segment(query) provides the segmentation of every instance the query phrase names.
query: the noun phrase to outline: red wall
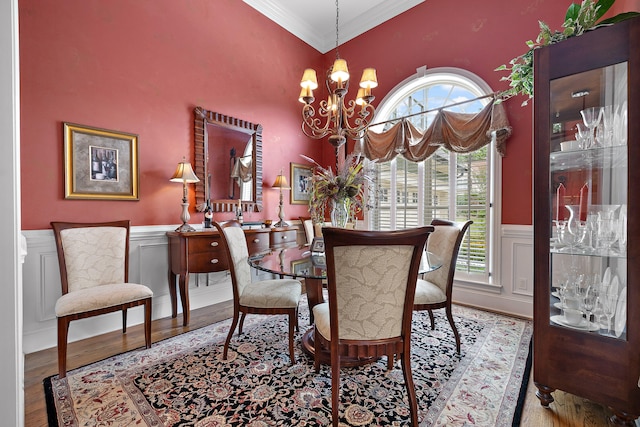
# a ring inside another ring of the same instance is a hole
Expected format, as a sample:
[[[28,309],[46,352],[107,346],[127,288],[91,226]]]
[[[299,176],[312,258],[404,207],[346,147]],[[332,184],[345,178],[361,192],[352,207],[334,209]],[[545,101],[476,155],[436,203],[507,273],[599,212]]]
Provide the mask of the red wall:
[[[357,70],[371,64],[376,67],[379,85],[376,91],[380,98],[402,81],[416,72],[416,68],[425,65],[429,68],[444,67],[457,67],[467,69],[482,78],[496,91],[503,90],[509,86],[499,80],[507,73],[494,71],[495,68],[527,50],[526,41],[535,38],[539,32],[538,20],[544,21],[554,29],[559,29],[571,0],[565,0],[514,0],[507,2],[503,0],[468,1],[428,0],[381,26],[370,31],[363,37],[354,40],[339,49],[341,56],[349,59],[350,69]],[[532,224],[532,106],[520,107],[524,97],[515,97],[505,102],[513,133],[507,144],[506,155],[503,159],[502,212],[502,224]]]
[[[281,168],[288,172],[290,162],[301,163],[300,152],[327,164],[332,164],[333,151],[327,142],[307,139],[300,130],[299,80],[305,67],[315,67],[319,74],[332,63],[334,51],[323,56],[239,0],[135,0],[43,2],[39,0],[19,0],[21,89],[22,224],[24,229],[47,229],[51,220],[105,220],[119,217],[130,218],[135,226],[179,223],[181,186],[167,181],[184,155],[193,160],[193,107],[198,106],[264,125],[264,212],[244,219],[277,218],[278,193],[269,188]],[[380,84],[376,91],[375,106],[387,92],[423,65],[429,68],[448,66],[465,68],[479,75],[496,91],[508,87],[499,79],[507,73],[492,70],[527,50],[525,41],[537,37],[539,19],[559,30],[570,0],[496,0],[474,1],[429,0],[340,47],[340,52],[355,77],[367,66],[376,67]],[[65,121],[138,134],[140,138],[140,201],[99,201],[65,200],[63,185],[64,170],[62,125]],[[513,131],[503,163],[502,222],[506,224],[532,224],[532,107],[520,107],[523,98],[517,97],[505,102]],[[287,219],[307,214],[306,205],[289,205],[286,196],[285,208]],[[203,217],[192,209],[192,223],[201,222]],[[616,13],[623,11],[624,5],[617,5]]]
[[[23,229],[45,229],[52,220],[86,221],[129,217],[134,225],[176,224],[180,222],[182,186],[168,181],[183,156],[193,161],[193,107],[198,106],[263,125],[264,173],[264,213],[247,215],[244,219],[277,218],[278,192],[269,188],[281,168],[288,172],[290,162],[301,162],[300,152],[320,157],[319,142],[310,140],[300,131],[299,80],[305,67],[316,65],[321,59],[319,53],[239,0],[135,0],[41,2],[37,0],[20,0],[21,136],[22,214]],[[139,134],[140,201],[93,201],[64,199],[63,121]],[[286,206],[287,216],[304,215],[307,206]],[[194,212],[194,196],[190,188],[192,223],[202,222],[202,214]],[[216,219],[223,219],[226,214],[217,214]]]

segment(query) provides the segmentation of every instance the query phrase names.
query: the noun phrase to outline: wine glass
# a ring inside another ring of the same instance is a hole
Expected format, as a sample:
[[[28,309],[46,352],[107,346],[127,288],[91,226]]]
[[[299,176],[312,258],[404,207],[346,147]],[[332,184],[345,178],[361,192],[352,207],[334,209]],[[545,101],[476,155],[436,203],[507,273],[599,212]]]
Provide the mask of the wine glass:
[[[599,244],[603,246],[606,251],[611,251],[613,245],[619,237],[618,221],[614,217],[613,212],[598,212],[598,231],[597,235]]]
[[[602,307],[604,314],[607,319],[607,330],[608,334],[613,335],[612,326],[612,319],[615,313],[618,297],[617,293],[617,289],[611,289],[614,288],[610,286],[606,293],[600,297],[603,298]]]
[[[591,317],[595,309],[598,296],[597,289],[593,285],[589,285],[586,290],[583,296],[582,301],[582,310],[585,312],[587,321],[591,323]]]
[[[590,143],[589,136],[589,130],[584,123],[577,123],[576,126],[577,131],[574,138],[578,141],[578,145],[580,149],[586,149],[590,148],[589,143]]]
[[[589,137],[589,147],[593,147],[595,144],[594,131],[600,121],[602,117],[603,112],[602,107],[590,107],[584,109],[580,111],[583,121],[585,125],[589,130],[588,139]]]
[[[612,105],[608,105],[602,108],[602,118],[603,146],[610,146],[613,144],[614,124],[615,111]]]

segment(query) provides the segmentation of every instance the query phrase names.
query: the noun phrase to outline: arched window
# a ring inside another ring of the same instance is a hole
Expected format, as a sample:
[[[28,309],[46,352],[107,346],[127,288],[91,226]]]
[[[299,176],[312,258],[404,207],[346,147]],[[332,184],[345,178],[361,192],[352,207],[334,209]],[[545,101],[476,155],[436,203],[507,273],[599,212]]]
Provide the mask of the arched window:
[[[430,223],[433,218],[461,221],[471,219],[473,223],[461,247],[458,259],[457,277],[482,282],[491,281],[493,242],[497,225],[495,189],[499,182],[499,158],[496,154],[494,142],[474,152],[459,154],[440,148],[428,159],[417,163],[408,161],[400,155],[388,162],[376,163],[372,166],[376,174],[377,191],[371,201],[375,208],[364,213],[368,228],[379,230],[401,229]],[[489,102],[490,98],[466,102],[493,92],[489,86],[477,76],[465,70],[454,68],[439,68],[427,70],[423,67],[413,76],[402,82],[388,94],[378,107],[375,122],[382,122],[452,105],[447,111],[466,113],[477,113]],[[431,123],[436,112],[414,115],[409,120],[417,129],[425,130]],[[381,132],[392,126],[392,121],[371,130]]]

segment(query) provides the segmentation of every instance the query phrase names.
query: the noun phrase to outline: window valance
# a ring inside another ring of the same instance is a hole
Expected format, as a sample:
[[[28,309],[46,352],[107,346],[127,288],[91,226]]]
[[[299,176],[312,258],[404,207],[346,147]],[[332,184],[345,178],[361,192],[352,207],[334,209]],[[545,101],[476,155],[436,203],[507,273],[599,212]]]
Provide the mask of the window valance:
[[[503,104],[494,98],[479,112],[475,114],[449,112],[442,108],[438,109],[431,125],[424,131],[419,130],[407,120],[410,116],[403,118],[382,134],[367,129],[359,150],[366,158],[383,162],[391,160],[399,154],[410,161],[418,162],[427,159],[440,147],[459,153],[466,153],[474,151],[490,143],[495,134],[497,151],[503,157],[505,153],[505,142],[511,134],[512,129],[509,124]],[[430,112],[426,111],[421,114]]]

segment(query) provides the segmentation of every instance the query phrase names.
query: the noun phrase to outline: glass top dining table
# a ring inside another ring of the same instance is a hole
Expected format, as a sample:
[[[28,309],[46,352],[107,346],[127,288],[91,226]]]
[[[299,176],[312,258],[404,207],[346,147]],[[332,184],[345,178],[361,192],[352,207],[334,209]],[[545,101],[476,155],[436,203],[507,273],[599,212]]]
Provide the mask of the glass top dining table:
[[[313,326],[313,306],[324,302],[322,281],[326,278],[326,261],[324,253],[312,253],[308,244],[295,247],[290,247],[273,249],[267,252],[250,256],[248,262],[254,268],[277,275],[304,279],[308,301],[310,317],[310,322]],[[427,251],[423,251],[418,274],[426,273],[440,268],[444,262],[436,255]],[[311,355],[315,353],[313,332],[315,328],[311,328],[303,335],[302,342],[303,351]],[[341,359],[341,366],[355,366],[370,362],[370,359],[350,358],[345,357]],[[329,363],[329,354],[321,354],[320,358],[322,363]]]
[[[249,264],[253,267],[260,270],[278,275],[296,278],[312,279],[321,280],[326,278],[326,262],[324,253],[312,253],[309,245],[299,245],[301,246],[273,249],[268,252],[255,255],[249,257]],[[442,266],[442,260],[436,255],[427,251],[423,251],[421,262],[419,269],[419,274],[430,272]]]

